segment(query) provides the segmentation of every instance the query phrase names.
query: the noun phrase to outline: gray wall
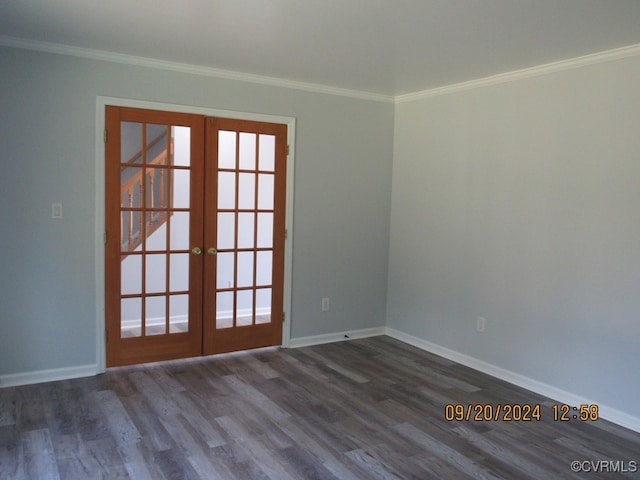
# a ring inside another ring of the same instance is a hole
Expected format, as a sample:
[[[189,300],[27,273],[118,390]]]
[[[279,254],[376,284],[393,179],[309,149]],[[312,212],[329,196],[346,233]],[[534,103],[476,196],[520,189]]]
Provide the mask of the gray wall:
[[[387,326],[415,337],[640,418],[640,110],[640,57],[634,57],[456,93],[399,103],[396,108]],[[485,334],[476,332],[476,316],[487,318]]]
[[[385,323],[388,243],[393,135],[393,104],[242,82],[10,48],[0,48],[0,193],[0,375],[96,364],[95,174],[96,96],[103,96],[296,117],[295,197],[292,308],[292,338],[381,326]],[[65,217],[61,220],[51,220],[51,202],[62,201]],[[331,297],[331,311],[326,315],[320,311],[321,297]]]

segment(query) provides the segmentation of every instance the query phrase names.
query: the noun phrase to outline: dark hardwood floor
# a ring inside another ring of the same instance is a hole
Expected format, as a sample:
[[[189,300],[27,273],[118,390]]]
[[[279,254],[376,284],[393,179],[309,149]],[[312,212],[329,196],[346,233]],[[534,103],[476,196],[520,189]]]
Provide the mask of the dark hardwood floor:
[[[384,336],[297,349],[271,349],[114,369],[96,377],[0,389],[0,479],[9,479],[252,479],[485,479],[640,478],[630,462],[640,462],[640,434],[606,422],[553,422],[551,405],[558,403]],[[541,404],[541,421],[445,421],[445,404]],[[571,461],[596,462],[611,462],[596,468],[627,471],[572,472]]]

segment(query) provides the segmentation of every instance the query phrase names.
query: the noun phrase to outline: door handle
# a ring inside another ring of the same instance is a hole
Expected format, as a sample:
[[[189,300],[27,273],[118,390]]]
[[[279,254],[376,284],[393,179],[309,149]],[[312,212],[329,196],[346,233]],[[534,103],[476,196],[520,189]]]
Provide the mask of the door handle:
[[[211,256],[213,256],[217,254],[217,249],[213,247],[211,247],[207,250],[207,254]]]
[[[191,251],[193,255],[201,255],[202,253],[202,249],[199,247],[193,247]]]

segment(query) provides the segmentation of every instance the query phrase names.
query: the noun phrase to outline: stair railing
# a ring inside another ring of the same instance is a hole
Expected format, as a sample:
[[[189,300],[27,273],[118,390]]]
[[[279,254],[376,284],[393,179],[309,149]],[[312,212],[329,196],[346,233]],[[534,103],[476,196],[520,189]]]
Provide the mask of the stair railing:
[[[123,174],[127,169],[134,168],[139,170],[121,185],[121,204],[122,208],[121,223],[121,251],[130,252],[135,250],[167,221],[168,203],[171,199],[167,187],[171,182],[171,172],[169,168],[146,168],[136,162],[142,157],[142,150],[130,159],[122,169]],[[164,149],[145,166],[154,166],[167,165],[170,159],[169,150]],[[168,134],[163,133],[148,144],[147,152]],[[146,201],[143,208],[142,195],[146,195]]]

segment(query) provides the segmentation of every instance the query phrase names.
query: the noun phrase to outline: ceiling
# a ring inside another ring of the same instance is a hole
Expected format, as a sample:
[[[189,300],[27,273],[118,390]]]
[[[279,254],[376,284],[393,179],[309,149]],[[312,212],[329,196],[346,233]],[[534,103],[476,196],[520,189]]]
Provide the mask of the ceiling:
[[[330,87],[390,96],[402,95],[640,43],[640,0],[108,0],[1,0],[0,5],[0,36],[7,38],[66,45]]]

